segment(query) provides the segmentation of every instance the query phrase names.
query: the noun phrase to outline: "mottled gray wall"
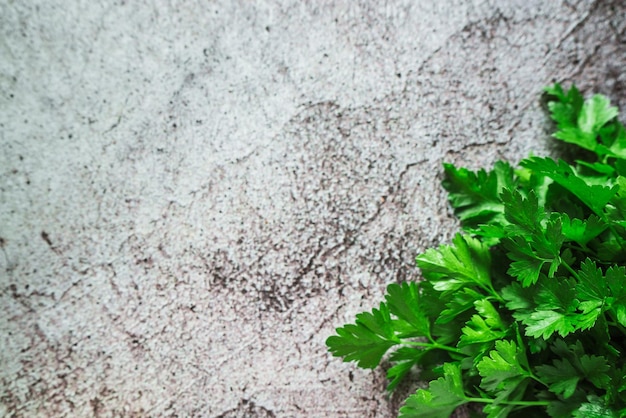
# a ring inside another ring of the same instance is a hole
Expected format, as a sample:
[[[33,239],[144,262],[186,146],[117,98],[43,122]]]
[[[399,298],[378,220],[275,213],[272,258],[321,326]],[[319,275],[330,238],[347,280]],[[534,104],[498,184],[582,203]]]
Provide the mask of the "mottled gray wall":
[[[586,91],[600,91],[626,106],[626,3],[622,1],[453,1],[238,2],[0,0],[0,416],[391,417],[403,396],[386,397],[384,370],[361,371],[328,355],[323,342],[335,328],[378,303],[388,283],[419,278],[413,261],[416,253],[450,238],[457,227],[440,186],[443,160],[478,168],[502,158],[515,162],[532,151],[539,155],[555,151],[548,141],[549,126],[538,99],[542,87],[554,80],[577,83]]]

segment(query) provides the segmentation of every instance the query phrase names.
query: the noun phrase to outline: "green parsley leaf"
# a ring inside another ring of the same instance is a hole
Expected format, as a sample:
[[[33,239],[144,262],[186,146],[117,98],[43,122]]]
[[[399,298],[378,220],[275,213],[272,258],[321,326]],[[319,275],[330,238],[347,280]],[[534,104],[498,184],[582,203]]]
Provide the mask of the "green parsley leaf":
[[[446,308],[436,320],[436,324],[446,324],[458,318],[462,314],[473,308],[474,308],[476,302],[484,298],[484,295],[477,291],[470,288],[465,288],[460,291],[453,293],[450,300],[446,304]]]
[[[443,245],[436,249],[429,249],[417,258],[417,264],[421,269],[424,277],[428,279],[433,285],[434,289],[440,292],[454,292],[466,286],[477,286],[493,293],[490,274],[491,264],[491,257],[488,246],[474,238],[458,234],[454,239],[452,245]]]
[[[552,219],[560,218],[562,233],[567,240],[576,242],[584,246],[603,232],[608,228],[608,224],[593,214],[584,220],[575,218],[571,219],[567,214],[563,213],[560,214],[553,214]]]
[[[463,335],[460,338],[458,347],[463,347],[471,344],[482,343],[499,340],[503,338],[507,335],[508,325],[503,321],[498,312],[490,302],[486,299],[474,301],[475,306],[478,314],[472,316],[470,320],[462,330]]]
[[[444,376],[436,380],[431,381],[428,389],[420,389],[406,400],[405,404],[400,410],[399,418],[421,418],[425,417],[434,418],[448,418],[453,411],[458,407],[468,402],[464,393],[460,365],[453,363],[447,363],[443,365],[444,371]]]
[[[568,360],[557,360],[553,361],[553,366],[545,365],[537,367],[537,373],[540,378],[549,385],[551,391],[562,396],[567,399],[572,396],[581,377],[578,372]]]
[[[615,126],[614,137],[613,142],[609,149],[611,155],[624,159],[626,159],[626,128],[620,123],[616,121]]]
[[[398,336],[402,338],[421,336],[430,336],[430,322],[424,311],[420,300],[419,289],[417,283],[402,283],[401,285],[395,284],[390,284],[387,288],[387,294],[385,297],[390,313],[396,316],[407,323],[410,329],[405,333]]]
[[[569,191],[592,210],[598,216],[603,217],[605,207],[618,190],[618,186],[608,187],[597,185],[591,185],[577,175],[570,165],[562,160],[556,162],[549,158],[532,157],[521,162],[522,166],[550,178]]]
[[[410,347],[402,347],[392,353],[390,357],[390,361],[396,364],[387,371],[387,377],[390,381],[387,387],[388,392],[392,392],[402,380],[406,377],[413,367],[419,363],[427,350]]]
[[[493,170],[488,172],[481,170],[473,172],[464,168],[457,168],[450,164],[444,164],[446,178],[443,183],[444,188],[449,191],[449,200],[459,218],[465,227],[474,227],[481,223],[501,219],[503,214],[503,205],[499,197],[502,190],[513,187],[515,181],[513,169],[508,163],[500,161],[496,163]]]
[[[529,316],[532,311],[536,306],[534,301],[538,291],[538,287],[531,287],[523,288],[518,282],[514,282],[500,290],[505,301],[506,307],[513,312],[513,316],[516,320],[520,321]]]
[[[581,404],[579,408],[573,413],[573,418],[617,418],[624,415],[619,415],[612,409],[606,406],[604,402],[599,398],[595,396],[589,396],[588,402]]]
[[[580,282],[577,287],[577,297],[589,306],[594,306],[594,301],[597,309],[608,310],[612,310],[616,318],[622,326],[626,326],[626,268],[622,266],[609,267],[604,275],[602,271],[592,260],[588,259],[581,264],[581,269],[579,273]]]
[[[550,100],[548,103],[553,120],[558,124],[559,128],[569,126],[573,126],[577,123],[578,115],[583,107],[584,99],[580,92],[575,85],[571,86],[567,93],[565,93],[561,85],[556,82],[553,86],[549,86],[544,89],[547,94],[557,99],[558,100]]]
[[[516,237],[504,243],[506,248],[510,250],[507,255],[512,262],[507,273],[517,278],[525,288],[536,283],[542,273],[542,268],[549,262],[551,273],[559,263],[559,258],[540,258],[533,247],[531,242],[528,242],[521,237]]]
[[[501,195],[505,208],[505,216],[511,225],[506,229],[508,233],[523,234],[534,234],[541,231],[541,222],[545,216],[545,212],[539,205],[538,199],[532,190],[525,199],[520,191],[507,189],[503,191]]]
[[[477,368],[482,378],[481,387],[486,390],[492,392],[505,390],[507,394],[515,390],[520,383],[525,379],[531,376],[526,358],[523,353],[513,341],[502,340],[495,342],[495,350],[491,351],[488,357],[483,358],[478,364]]]
[[[399,343],[392,327],[392,323],[388,307],[382,302],[379,309],[373,309],[371,313],[365,312],[357,315],[355,324],[349,324],[336,329],[337,336],[331,336],[325,341],[333,356],[344,357],[344,361],[357,361],[360,368],[374,368],[379,364],[382,357],[391,347]]]
[[[543,280],[539,291],[535,297],[536,308],[530,313],[520,318],[526,326],[526,335],[537,338],[548,339],[553,333],[557,333],[563,337],[581,329],[590,329],[595,323],[600,312],[596,310],[586,311],[580,308],[580,302],[576,297],[576,282],[572,279],[562,279],[558,280]]]
[[[584,101],[574,85],[566,95],[562,89],[558,84],[546,89],[547,93],[557,100],[547,102],[550,110],[552,119],[557,123],[558,131],[552,135],[556,138],[579,146],[602,155],[617,155],[624,147],[616,146],[614,151],[606,147],[615,144],[615,139],[607,139],[607,135],[613,134],[614,126],[605,126],[617,117],[619,109],[610,105],[610,101],[607,97],[600,95],[595,95],[589,99]],[[603,139],[602,144],[598,143],[598,138]]]
[[[551,365],[544,364],[536,367],[536,372],[541,381],[548,385],[550,390],[554,393],[561,395],[566,399],[573,395],[580,381],[586,380],[599,389],[607,389],[611,380],[607,373],[609,370],[608,360],[604,357],[584,354],[584,350],[580,341],[573,345],[567,346],[563,340],[557,340],[551,350],[561,358],[554,359]]]
[[[578,120],[578,126],[581,131],[585,133],[598,133],[600,129],[607,123],[619,115],[617,107],[611,106],[610,101],[607,97],[600,95],[595,95],[590,99],[585,101],[582,107]]]

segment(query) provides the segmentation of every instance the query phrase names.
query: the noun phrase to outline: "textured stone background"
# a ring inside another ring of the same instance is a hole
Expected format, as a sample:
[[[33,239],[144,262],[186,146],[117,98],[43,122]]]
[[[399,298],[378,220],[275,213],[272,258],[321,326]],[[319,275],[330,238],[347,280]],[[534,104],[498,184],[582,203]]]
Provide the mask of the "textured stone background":
[[[477,168],[490,165],[497,159],[516,161],[533,151],[538,154],[555,151],[547,142],[549,126],[538,99],[542,87],[552,81],[576,82],[585,90],[606,93],[624,109],[626,102],[626,3],[622,1],[474,1],[247,2],[0,0],[0,416],[392,417],[404,395],[386,398],[384,370],[362,371],[329,356],[324,347],[326,337],[355,314],[378,303],[388,282],[419,279],[413,261],[416,253],[450,238],[456,227],[440,186],[442,160]]]

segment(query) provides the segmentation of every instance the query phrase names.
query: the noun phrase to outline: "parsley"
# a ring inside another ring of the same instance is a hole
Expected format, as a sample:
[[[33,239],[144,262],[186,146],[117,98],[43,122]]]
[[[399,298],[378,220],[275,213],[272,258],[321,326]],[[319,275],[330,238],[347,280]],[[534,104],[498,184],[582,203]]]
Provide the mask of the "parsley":
[[[626,128],[617,119],[618,111],[605,96],[597,95],[585,100],[574,85],[566,92],[558,83],[545,89],[549,113],[557,128],[553,138],[581,147],[592,158],[570,162],[537,157],[525,158],[517,168],[499,161],[492,170],[472,171],[444,163],[446,178],[443,184],[463,230],[449,243],[427,250],[416,258],[424,281],[389,285],[381,306],[356,316],[355,323],[342,326],[326,342],[331,353],[364,368],[375,368],[386,355],[392,366],[387,371],[390,392],[415,368],[431,380],[428,386],[410,395],[400,410],[400,417],[449,417],[459,406],[470,403],[482,406],[483,417],[501,417],[525,415],[536,417],[626,417]]]

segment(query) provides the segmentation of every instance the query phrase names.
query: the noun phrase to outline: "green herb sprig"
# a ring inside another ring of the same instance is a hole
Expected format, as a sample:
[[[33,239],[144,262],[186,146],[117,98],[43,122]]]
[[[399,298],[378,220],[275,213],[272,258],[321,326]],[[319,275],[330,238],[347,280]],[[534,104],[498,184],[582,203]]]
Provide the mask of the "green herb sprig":
[[[569,162],[531,156],[515,168],[505,162],[497,162],[491,171],[472,171],[444,163],[446,178],[442,186],[449,192],[449,200],[461,222],[463,230],[448,244],[431,249],[416,257],[423,281],[389,285],[385,299],[378,308],[357,315],[355,323],[340,327],[326,342],[331,353],[364,368],[375,368],[386,354],[392,366],[387,372],[390,392],[415,368],[430,382],[427,389],[420,389],[406,399],[399,417],[449,417],[459,406],[470,403],[482,405],[483,417],[626,417],[626,192],[626,129],[617,119],[618,111],[605,96],[597,95],[585,100],[574,85],[566,92],[558,83],[545,89],[549,112],[556,125],[555,139],[583,148],[588,159]]]

